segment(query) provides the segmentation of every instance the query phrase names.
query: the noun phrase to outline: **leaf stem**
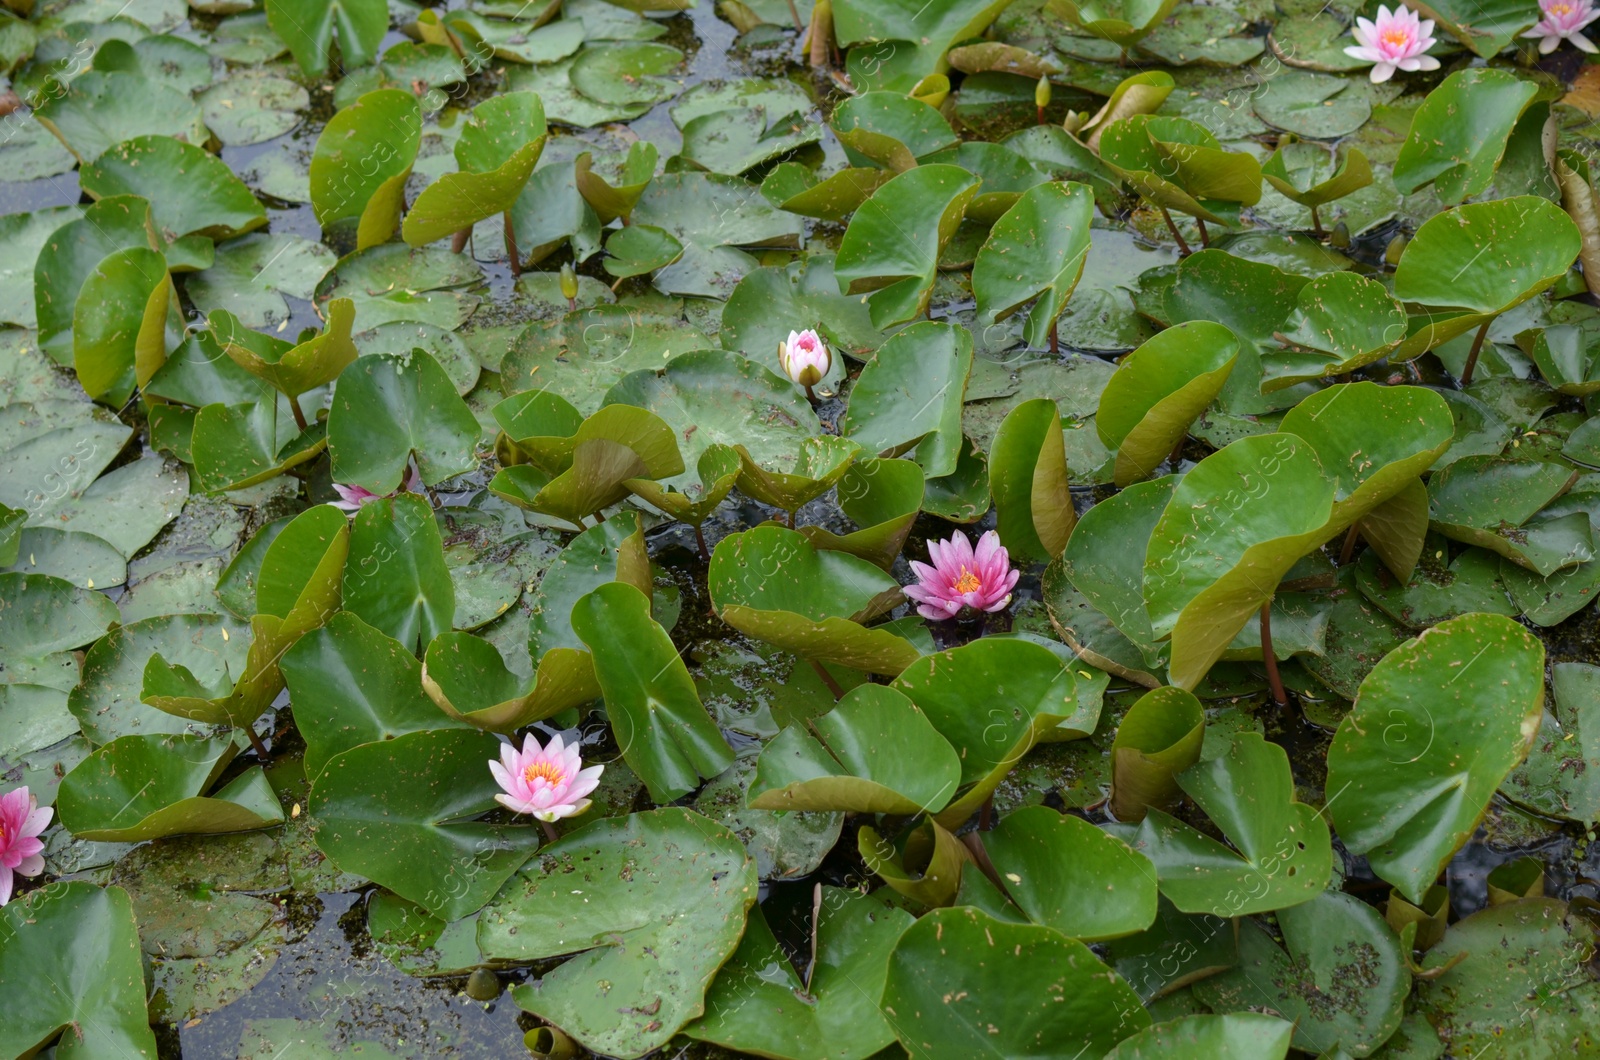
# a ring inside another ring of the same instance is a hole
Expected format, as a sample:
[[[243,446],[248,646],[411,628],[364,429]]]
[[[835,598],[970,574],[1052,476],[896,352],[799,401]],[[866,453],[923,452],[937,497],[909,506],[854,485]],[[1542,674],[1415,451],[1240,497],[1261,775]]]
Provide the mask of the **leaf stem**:
[[[308,429],[308,422],[298,401],[298,395],[286,395],[293,415],[299,430],[303,432]]]
[[[452,253],[460,254],[466,247],[472,233],[471,227],[469,226],[454,233],[451,246]]]
[[[267,749],[251,723],[243,727],[248,737],[256,756],[263,765],[270,763],[271,757]]]
[[[710,555],[701,524],[694,524],[694,531],[702,560],[709,562]]]
[[[1279,671],[1271,638],[1270,617],[1271,599],[1262,606],[1260,614],[1260,635],[1263,658],[1271,691],[1275,704],[1281,708],[1287,705],[1287,698]]]
[[[1189,245],[1180,232],[1167,208],[1163,207],[1158,207],[1166,223],[1170,233],[1179,246],[1181,256],[1187,257],[1191,252]]]
[[[1360,537],[1359,529],[1357,524],[1352,524],[1349,528],[1341,549],[1339,557],[1339,566],[1345,566],[1353,559],[1355,548]]]
[[[1054,356],[1059,356],[1058,320],[1053,320],[1051,326],[1049,334],[1050,348],[1050,353]]]
[[[807,659],[808,662],[834,697],[836,702],[843,697],[844,691],[834,678],[821,663],[814,659]]]
[[[1320,239],[1324,238],[1326,233],[1322,227],[1317,207],[1311,205],[1310,210],[1313,227],[1313,233],[1316,238]]]
[[[794,0],[788,0],[788,6],[797,32],[804,32],[805,26],[801,19],[796,5]]]
[[[1207,227],[1203,219],[1197,217],[1196,221],[1199,231],[1203,248],[1209,247],[1209,236]]]
[[[520,254],[516,239],[511,211],[507,210],[503,213],[504,238],[511,272],[514,278],[520,277],[522,270]]]
[[[1478,359],[1489,328],[1494,318],[1491,317],[1482,324],[1474,338],[1460,381],[1460,386],[1464,388],[1471,384]]]
[[[548,842],[553,843],[557,842],[561,837],[551,822],[540,820],[539,822]]]

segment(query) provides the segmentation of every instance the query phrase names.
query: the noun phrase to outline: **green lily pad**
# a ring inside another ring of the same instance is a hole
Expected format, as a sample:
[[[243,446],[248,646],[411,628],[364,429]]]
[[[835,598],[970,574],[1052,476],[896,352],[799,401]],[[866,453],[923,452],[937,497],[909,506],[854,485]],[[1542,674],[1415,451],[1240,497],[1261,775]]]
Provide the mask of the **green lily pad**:
[[[736,837],[725,828],[689,810],[671,807],[594,822],[546,848],[506,887],[480,918],[478,940],[482,952],[496,959],[530,960],[576,954],[565,963],[512,993],[518,1005],[560,1026],[586,1046],[613,1056],[638,1057],[666,1043],[682,1026],[704,1013],[704,997],[718,968],[735,952],[757,893],[755,866]],[[630,945],[607,942],[620,936]]]
[[[1546,705],[1539,728],[1526,760],[1513,769],[1501,786],[1502,794],[1546,815],[1574,820],[1591,827],[1600,816],[1600,752],[1594,745],[1600,730],[1600,718],[1597,714],[1597,668],[1583,663],[1565,662],[1552,666],[1553,703]]]
[[[839,509],[859,527],[853,532],[840,535],[822,527],[808,526],[799,529],[818,547],[848,552],[889,570],[900,552],[917,516],[921,512],[926,483],[923,469],[911,460],[864,458],[857,457],[836,484]]]
[[[741,944],[719,973],[705,999],[706,1015],[685,1028],[686,1036],[750,1053],[793,1060],[819,1060],[872,1055],[895,1041],[893,1029],[877,1007],[891,952],[904,929],[914,921],[912,915],[886,902],[829,886],[821,891],[815,964],[802,979],[780,947],[759,906],[752,909]]]
[[[446,631],[431,641],[420,677],[423,690],[444,713],[473,727],[508,734],[530,723],[549,718],[565,710],[601,697],[590,655],[572,648],[552,648],[539,658],[533,687],[511,672],[494,644],[465,633]]]
[[[892,687],[904,692],[955,749],[961,760],[961,793],[936,818],[946,828],[957,828],[982,805],[1035,743],[1076,739],[1092,734],[1101,709],[1099,696],[1080,697],[1080,679],[1071,652],[1058,653],[1042,643],[1020,638],[988,638],[915,660],[896,679]]]
[[[759,188],[735,177],[694,172],[663,174],[652,181],[632,213],[631,222],[662,228],[684,246],[683,258],[653,274],[652,284],[663,293],[718,298],[727,296],[742,278],[758,266],[757,260],[741,248],[798,248],[803,221],[772,206],[761,194]]]
[[[204,795],[238,751],[231,738],[181,734],[124,735],[97,749],[62,780],[56,803],[63,827],[81,839],[111,842],[135,842],[178,834],[210,834],[252,830],[280,824],[284,819],[281,805],[259,768],[246,771],[209,796]]]
[[[1373,907],[1352,896],[1332,890],[1277,914],[1288,952],[1278,947],[1256,923],[1247,922],[1241,935],[1239,966],[1195,984],[1195,995],[1216,1011],[1263,1009],[1294,1020],[1293,1045],[1298,1049],[1313,1053],[1341,1047],[1350,1056],[1369,1056],[1397,1030],[1412,983],[1397,936]]]
[[[480,910],[540,844],[538,830],[528,827],[481,823],[471,820],[497,806],[493,796],[498,789],[486,765],[497,758],[499,743],[489,735],[464,728],[441,728],[410,732],[388,740],[360,744],[330,758],[318,776],[306,808],[317,822],[316,844],[340,869],[370,878],[448,921]]]
[[[151,201],[153,220],[168,241],[196,232],[217,239],[227,239],[266,225],[266,212],[246,186],[219,159],[200,148],[166,136],[148,135],[127,140],[104,152],[80,173],[80,185],[96,199],[119,195],[139,195]]]
[[[922,811],[937,812],[954,796],[960,779],[960,764],[955,751],[907,696],[891,688],[864,684],[850,691],[832,711],[810,722],[817,735],[813,737],[802,724],[792,724],[764,746],[750,790],[749,804],[752,808],[774,810],[820,810],[911,815]]]
[[[834,354],[842,353],[858,360],[867,360],[890,337],[873,326],[869,309],[860,298],[841,294],[835,275],[833,255],[811,254],[785,267],[764,267],[751,272],[735,287],[724,308],[718,340],[724,349],[736,351],[770,369],[781,372],[775,350],[780,342],[786,341],[794,323],[803,321],[816,330]],[[845,375],[842,359],[825,375],[822,386],[834,387]]]
[[[872,564],[844,553],[815,549],[802,534],[773,525],[765,525],[723,538],[712,554],[709,582],[713,605],[721,619],[747,635],[765,640],[810,660],[894,675],[922,655],[910,641],[885,629],[862,626],[900,601],[899,584]]]
[[[421,110],[413,93],[399,89],[381,89],[365,94],[333,116],[320,132],[310,164],[310,198],[319,224],[327,228],[354,221],[357,229],[357,251],[389,241],[399,223],[406,185],[421,142]]]
[[[676,320],[618,305],[599,305],[530,325],[512,344],[502,364],[502,388],[509,395],[535,388],[563,397],[586,416],[600,407],[608,390],[631,372],[659,369],[684,352],[706,349],[714,344],[697,329]]]
[[[1281,434],[1242,439],[1207,458],[1179,482],[1172,499],[1153,532],[1145,561],[1144,597],[1155,635],[1172,635],[1171,682],[1192,689],[1252,615],[1271,598],[1274,587],[1295,561],[1324,539],[1336,491],[1311,446],[1297,437]],[[1274,497],[1271,505],[1249,505],[1246,498],[1268,492]]]
[[[1515,124],[1536,96],[1537,86],[1504,70],[1483,68],[1457,71],[1430,93],[1414,116],[1411,128],[1394,166],[1394,182],[1403,194],[1410,194],[1431,182],[1447,205],[1481,194],[1491,183]]]
[[[441,535],[428,500],[414,494],[404,493],[364,505],[355,516],[350,535],[348,568],[343,587],[344,608],[415,653],[420,653],[436,636],[451,629],[455,610],[454,586],[444,559]]]
[[[1049,562],[1061,554],[1073,531],[1077,518],[1070,495],[1061,422],[1057,405],[1047,398],[1036,398],[1017,405],[1002,422],[988,453],[990,488],[995,499],[998,533],[1007,548],[1022,557]]]
[[[1429,527],[1451,538],[1488,549],[1544,577],[1594,558],[1594,545],[1590,521],[1585,511],[1546,507],[1570,487],[1578,473],[1563,462],[1471,456],[1458,461],[1429,479]]]
[[[1465,205],[1435,216],[1422,226],[1406,247],[1394,276],[1394,295],[1399,301],[1421,303],[1428,311],[1396,355],[1409,356],[1463,334],[1512,309],[1545,290],[1565,274],[1580,250],[1581,238],[1576,225],[1555,204],[1536,196],[1522,196]]]
[[[707,484],[701,464],[713,450],[743,444],[755,463],[768,466],[791,454],[804,439],[820,434],[820,426],[808,402],[788,382],[750,360],[728,352],[704,350],[673,357],[663,368],[632,372],[606,392],[605,401],[646,408],[669,424],[678,438],[685,463],[700,470],[702,485]],[[662,485],[687,493],[695,487],[690,472],[666,477]]]
[[[691,807],[733,830],[756,862],[758,877],[764,880],[791,880],[810,876],[839,841],[845,816],[842,812],[798,812],[772,811],[750,807],[746,799],[756,771],[756,755],[751,748],[740,754],[729,769],[706,783],[695,797]]]
[[[733,763],[733,753],[702,705],[694,683],[665,630],[650,616],[650,598],[632,587],[614,582],[602,585],[575,603],[571,617],[572,627],[594,656],[594,666],[618,743],[631,768],[643,779],[657,803],[667,803],[697,788],[702,778],[714,777]]]
[[[792,82],[781,80],[750,80],[719,85],[699,85],[687,92],[672,110],[672,118],[684,135],[681,157],[701,168],[722,174],[739,174],[772,159],[821,140],[821,126],[807,119],[814,106],[809,96]]]
[[[456,289],[481,281],[483,272],[468,255],[451,253],[446,247],[411,248],[398,242],[374,246],[342,259],[316,284],[315,299],[319,306],[334,298],[349,298],[356,304],[358,325],[364,331],[400,320],[430,324],[452,331],[473,314],[480,301],[479,297]]]
[[[1445,620],[1475,612],[1513,616],[1517,613],[1507,596],[1507,589],[1501,578],[1499,557],[1480,549],[1470,548],[1447,565],[1432,555],[1426,555],[1410,580],[1402,584],[1382,564],[1375,553],[1363,554],[1357,568],[1355,581],[1362,594],[1398,623],[1413,630],[1422,630]]]
[[[81,163],[92,163],[113,146],[128,139],[147,135],[170,136],[201,144],[207,139],[206,123],[202,118],[202,108],[183,90],[128,72],[91,70],[76,77],[66,91],[47,95],[35,111],[35,117],[62,141]]]
[[[310,107],[308,91],[295,81],[252,71],[242,72],[203,91],[198,99],[206,125],[225,146],[242,147],[266,142],[293,130],[302,121],[298,112]]]
[[[1219,1015],[1204,1014],[1190,1015],[1154,1024],[1126,1039],[1105,1056],[1105,1060],[1151,1060],[1158,1057],[1174,1060],[1200,1060],[1207,1057],[1216,1060],[1280,1060],[1287,1055],[1294,1026],[1282,1019],[1261,1013],[1236,1012]]]
[[[265,5],[266,18],[272,30],[289,48],[299,66],[309,77],[320,78],[328,72],[331,51],[336,35],[340,58],[348,67],[361,67],[375,59],[388,25],[389,13],[385,5],[369,0],[272,0]]]
[[[1269,125],[1304,137],[1316,139],[1337,139],[1354,132],[1365,125],[1371,114],[1371,98],[1360,85],[1341,77],[1305,71],[1290,71],[1272,78],[1261,86],[1260,92],[1252,93],[1251,104],[1256,114]]]
[[[759,463],[742,444],[734,446],[742,461],[738,484],[741,492],[754,499],[792,513],[831,489],[849,469],[862,450],[855,441],[828,435],[801,438],[791,469],[787,471],[776,471]]]
[[[1254,732],[1236,734],[1226,755],[1199,763],[1178,775],[1178,783],[1233,845],[1229,847],[1158,809],[1151,809],[1130,844],[1154,861],[1162,894],[1183,912],[1230,917],[1283,909],[1313,900],[1325,889],[1331,872],[1332,853],[1328,827],[1313,807],[1296,801],[1286,753]]]
[[[119,887],[101,887],[87,881],[73,881],[35,891],[9,904],[0,914],[8,944],[0,954],[0,971],[18,992],[19,1010],[0,1027],[0,1050],[21,1055],[60,1036],[53,1053],[64,1060],[86,1060],[90,1056],[119,1060],[155,1056],[157,1048],[145,1004],[145,988],[137,925],[128,893]]]
[[[458,172],[444,175],[424,189],[407,214],[402,230],[404,240],[415,248],[470,227],[479,221],[511,210],[531,176],[543,150],[548,134],[542,102],[535,92],[514,92],[492,97],[474,108],[454,148]]]
[[[850,400],[840,424],[840,433],[872,453],[906,454],[935,479],[955,472],[962,443],[960,419],[973,359],[970,334],[963,328],[940,322],[920,322],[891,335],[862,370],[850,392]]]
[[[853,214],[834,263],[841,290],[848,294],[866,294],[874,327],[885,329],[925,313],[930,299],[939,257],[955,231],[978,188],[979,180],[961,167],[945,164],[930,164],[907,171],[885,183]]]
[[[84,734],[93,745],[106,744],[123,735],[196,733],[208,727],[146,707],[139,701],[147,662],[158,653],[170,665],[181,666],[206,687],[232,687],[235,675],[244,672],[248,643],[227,633],[222,619],[214,615],[168,615],[132,622],[111,631],[91,648],[85,657],[81,683],[72,690],[69,706],[82,725]]]
[[[308,301],[322,278],[336,262],[335,254],[322,245],[295,235],[257,233],[221,244],[212,266],[187,278],[185,290],[195,307],[206,314],[222,308],[232,313],[245,327],[270,331],[289,319],[290,312],[284,296]]]
[[[306,743],[305,768],[308,780],[314,781],[331,758],[360,744],[383,742],[417,730],[457,728],[421,693],[419,664],[409,651],[350,612],[343,612],[298,640],[283,657],[280,665],[293,702],[315,705],[315,709],[302,709],[297,716],[298,727]]]
[[[481,428],[438,362],[423,351],[400,354],[378,354],[359,358],[341,375],[328,420],[328,442],[335,480],[364,487],[376,493],[388,493],[400,486],[407,464],[414,459],[423,482],[432,485],[472,468]]]
[[[1318,277],[1300,289],[1295,307],[1273,337],[1286,348],[1282,353],[1269,350],[1262,355],[1262,389],[1270,391],[1282,389],[1303,381],[1345,374],[1377,361],[1388,355],[1406,336],[1406,319],[1402,308],[1377,281],[1343,272]]]
[[[974,265],[973,287],[978,303],[980,321],[991,323],[1010,315],[1027,302],[1037,299],[1028,317],[1024,336],[1030,347],[1044,347],[1081,276],[1090,245],[1089,224],[1093,202],[1093,191],[1085,184],[1066,182],[1039,185],[1026,191],[995,224]],[[1050,235],[1043,247],[1038,244],[1041,231]]]
[[[1440,0],[1429,5],[1429,15],[1438,22],[1439,27],[1452,35],[1481,58],[1488,59],[1502,51],[1521,33],[1536,21],[1538,13],[1510,0],[1488,0],[1484,3],[1469,4],[1461,0]]]
[[[1430,949],[1422,961],[1424,969],[1442,974],[1418,983],[1416,1007],[1454,1051],[1494,1056],[1556,1057],[1570,1054],[1574,1043],[1585,1043],[1600,1006],[1600,991],[1581,968],[1594,952],[1594,929],[1555,899],[1535,898],[1487,908],[1452,925],[1442,942]]]
[[[1095,422],[1099,438],[1117,453],[1116,483],[1121,487],[1150,476],[1187,435],[1190,423],[1219,395],[1238,357],[1239,345],[1233,333],[1223,325],[1193,319],[1166,330],[1126,357],[1102,392]]]
[[[1041,806],[1029,806],[1007,815],[994,830],[983,834],[982,843],[1010,898],[1030,922],[1054,928],[1069,938],[1095,943],[1136,934],[1150,927],[1156,916],[1157,898],[1155,869],[1147,860],[1118,838],[1078,818]]]
[[[1443,622],[1391,652],[1363,682],[1354,708],[1342,723],[1329,752],[1328,792],[1331,812],[1345,846],[1368,857],[1374,870],[1415,904],[1461,845],[1471,837],[1495,789],[1525,756],[1537,732],[1543,704],[1544,646],[1513,621],[1497,615],[1469,615]]]
[[[761,186],[763,196],[781,209],[804,216],[833,221],[844,220],[882,185],[894,176],[894,172],[870,167],[850,167],[820,178],[809,167],[797,162],[781,162],[768,173]]]
[[[1147,1025],[1150,1018],[1129,985],[1103,965],[1084,944],[1042,926],[1004,923],[968,906],[932,911],[905,930],[891,956],[882,1004],[908,1053],[932,1059],[1040,1055],[1043,1048],[1097,1054]]]
[[[1119,821],[1137,823],[1143,820],[1151,806],[1166,810],[1181,794],[1176,775],[1198,762],[1205,731],[1205,713],[1195,695],[1180,688],[1168,687],[1148,691],[1130,708],[1120,724],[1112,748],[1112,780],[1111,809]]]

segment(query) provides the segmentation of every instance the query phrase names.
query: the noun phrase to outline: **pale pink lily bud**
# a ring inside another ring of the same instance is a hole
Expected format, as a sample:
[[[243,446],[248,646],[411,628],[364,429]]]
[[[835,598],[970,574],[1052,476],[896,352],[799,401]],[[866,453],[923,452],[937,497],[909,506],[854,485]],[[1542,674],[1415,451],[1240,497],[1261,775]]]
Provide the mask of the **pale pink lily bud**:
[[[779,353],[780,365],[787,376],[794,382],[809,389],[821,382],[831,367],[831,353],[815,330],[808,329],[797,333],[791,330],[787,341],[780,344]]]
[[[1540,0],[1540,7],[1543,18],[1534,27],[1522,34],[1524,38],[1540,39],[1539,50],[1542,55],[1552,53],[1564,39],[1583,52],[1594,53],[1598,49],[1581,31],[1600,16],[1600,10],[1596,9],[1592,0]]]
[[[1397,69],[1406,72],[1438,70],[1440,64],[1436,58],[1424,54],[1435,42],[1433,21],[1422,19],[1401,3],[1392,14],[1386,6],[1380,6],[1375,21],[1358,17],[1351,31],[1358,45],[1344,48],[1346,54],[1361,61],[1374,63],[1369,79],[1375,83],[1387,81]]]
[[[554,735],[544,748],[532,733],[526,736],[521,752],[511,744],[502,744],[500,760],[489,762],[490,771],[504,792],[495,796],[497,801],[514,812],[530,814],[546,823],[583,813],[592,803],[587,797],[597,786],[605,766],[599,765],[583,768],[577,744],[565,745],[560,734]]]
[[[0,796],[0,906],[7,904],[14,893],[14,876],[36,877],[44,870],[43,843],[37,838],[48,827],[53,815],[52,808],[40,808],[26,785]]]
[[[340,499],[329,503],[342,510],[353,513],[368,504],[384,498],[385,495],[374,493],[360,486],[333,483],[332,488]],[[399,491],[386,496],[393,496],[401,492],[421,492],[422,483],[414,465],[409,465]]]
[[[999,611],[1008,605],[1021,572],[1011,568],[1008,552],[1001,544],[997,533],[991,530],[983,534],[975,550],[964,533],[957,531],[946,541],[929,541],[931,565],[912,560],[909,565],[919,581],[904,588],[905,595],[918,604],[918,613],[933,622],[953,618],[965,607],[984,612]]]

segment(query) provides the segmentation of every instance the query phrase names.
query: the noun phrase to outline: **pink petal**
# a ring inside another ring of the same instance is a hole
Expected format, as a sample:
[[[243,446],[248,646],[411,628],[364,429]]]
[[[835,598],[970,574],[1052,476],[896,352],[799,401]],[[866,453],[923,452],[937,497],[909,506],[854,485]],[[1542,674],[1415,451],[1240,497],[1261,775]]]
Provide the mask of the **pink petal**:
[[[13,892],[13,871],[8,867],[0,864],[0,906],[6,905],[11,899]]]
[[[41,853],[34,853],[23,860],[17,870],[20,875],[28,877],[37,877],[44,869],[45,863]]]

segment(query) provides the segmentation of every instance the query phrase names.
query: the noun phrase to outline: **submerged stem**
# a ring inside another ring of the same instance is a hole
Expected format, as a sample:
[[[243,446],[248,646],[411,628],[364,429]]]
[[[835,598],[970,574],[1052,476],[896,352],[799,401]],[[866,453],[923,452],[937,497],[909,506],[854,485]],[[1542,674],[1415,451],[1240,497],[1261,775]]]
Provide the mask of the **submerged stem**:
[[[1188,256],[1191,252],[1189,245],[1180,232],[1168,210],[1164,207],[1158,207],[1166,223],[1170,233],[1179,246],[1181,256]]]
[[[504,228],[504,238],[511,272],[514,278],[521,276],[522,266],[514,229],[512,214],[509,210],[503,214]]]
[[[1261,642],[1262,652],[1270,688],[1276,705],[1282,707],[1287,706],[1287,698],[1278,668],[1271,637],[1270,618],[1271,601],[1269,599],[1262,607],[1260,614]]]
[[[255,731],[252,724],[243,726],[258,760],[264,765],[271,761],[271,756],[260,737]]]
[[[1464,388],[1471,384],[1477,362],[1488,330],[1494,319],[1490,318],[1483,323],[1474,338],[1459,384]]]
[[[820,662],[814,659],[807,660],[834,697],[836,702],[844,696],[844,690]]]
[[[1355,548],[1360,536],[1358,525],[1352,524],[1349,528],[1341,549],[1339,557],[1339,565],[1344,566],[1351,562],[1354,555]]]

